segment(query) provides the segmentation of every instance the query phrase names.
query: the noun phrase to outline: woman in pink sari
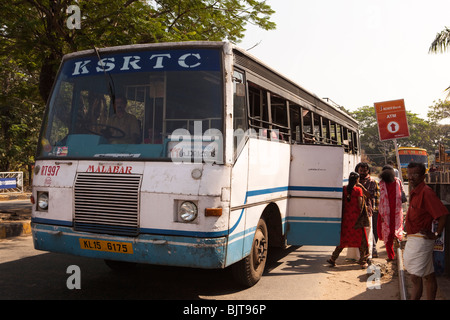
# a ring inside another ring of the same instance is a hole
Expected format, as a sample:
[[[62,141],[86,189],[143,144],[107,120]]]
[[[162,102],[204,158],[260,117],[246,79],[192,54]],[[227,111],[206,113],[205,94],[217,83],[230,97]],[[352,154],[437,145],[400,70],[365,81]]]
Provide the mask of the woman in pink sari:
[[[385,242],[385,245],[388,256],[388,261],[391,261],[396,257],[393,248],[394,237],[400,240],[402,239],[403,225],[402,196],[402,192],[403,188],[400,180],[396,177],[392,166],[385,165],[380,176],[381,180],[379,184],[380,188],[379,217],[377,227],[379,238]]]

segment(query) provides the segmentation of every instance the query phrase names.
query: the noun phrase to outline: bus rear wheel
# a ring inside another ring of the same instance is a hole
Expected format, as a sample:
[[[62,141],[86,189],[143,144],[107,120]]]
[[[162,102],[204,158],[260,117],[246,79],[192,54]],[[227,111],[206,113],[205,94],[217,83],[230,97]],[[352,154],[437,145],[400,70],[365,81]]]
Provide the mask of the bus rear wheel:
[[[234,265],[232,269],[235,279],[241,284],[247,287],[250,287],[256,284],[261,278],[267,261],[268,245],[268,230],[264,219],[260,219],[257,226],[250,253],[247,257]]]

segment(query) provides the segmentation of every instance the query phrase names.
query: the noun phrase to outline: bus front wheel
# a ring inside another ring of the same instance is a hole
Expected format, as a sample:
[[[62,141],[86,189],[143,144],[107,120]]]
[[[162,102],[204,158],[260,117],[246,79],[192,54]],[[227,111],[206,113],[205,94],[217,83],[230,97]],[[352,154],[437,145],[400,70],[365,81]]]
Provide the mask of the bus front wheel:
[[[260,219],[256,229],[250,253],[247,257],[234,265],[232,269],[234,276],[239,283],[247,287],[250,287],[256,284],[261,278],[266,264],[268,248],[268,230],[264,219]]]

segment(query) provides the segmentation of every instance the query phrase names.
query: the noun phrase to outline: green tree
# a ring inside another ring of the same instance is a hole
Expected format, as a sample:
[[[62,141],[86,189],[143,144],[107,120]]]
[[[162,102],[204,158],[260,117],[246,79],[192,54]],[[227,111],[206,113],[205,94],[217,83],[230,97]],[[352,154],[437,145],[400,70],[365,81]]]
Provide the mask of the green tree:
[[[450,44],[450,29],[446,27],[445,29],[438,33],[437,34],[431,45],[429,49],[430,52],[435,52],[433,53],[439,52],[443,52],[447,50]]]
[[[438,33],[437,34],[430,47],[429,50],[430,53],[442,53],[446,51],[449,47],[450,43],[450,29],[446,27],[445,29]],[[445,89],[449,92],[448,97],[450,97],[450,86]]]
[[[380,166],[385,164],[387,160],[395,160],[394,155],[395,145],[390,141],[380,141],[379,136],[375,110],[374,106],[364,106],[350,113],[360,124],[360,140],[361,148],[374,165]],[[406,111],[410,136],[407,138],[397,139],[397,143],[399,147],[404,146],[419,147],[427,149],[429,153],[434,151],[439,140],[436,134],[435,126],[431,122],[418,118],[419,115]]]
[[[427,150],[429,154],[434,152],[436,145],[438,142],[434,125],[430,121],[419,118],[418,114],[407,111],[407,118],[409,131],[410,135],[408,138],[398,139],[397,141],[400,146],[405,146],[418,147],[423,148]]]
[[[448,119],[450,116],[450,101],[446,101],[438,100],[437,102],[435,101],[433,106],[430,106],[427,115],[431,122],[434,127],[436,139],[436,151],[438,148],[438,144],[441,143],[447,148],[450,148],[450,124],[441,124],[442,120]]]
[[[0,62],[2,66],[0,70],[0,149],[0,171],[5,171],[20,167],[20,163],[31,163],[37,139],[39,123],[62,57],[69,52],[108,46],[173,41],[203,40],[239,42],[243,37],[247,23],[256,25],[266,30],[275,29],[275,24],[269,20],[274,12],[264,0],[93,0],[86,1],[59,0],[0,0]],[[81,29],[69,29],[65,23],[72,12],[67,12],[68,6],[77,4],[81,12]]]
[[[439,100],[436,102],[435,100],[433,106],[430,106],[428,111],[427,116],[432,122],[436,123],[440,122],[440,121],[450,117],[450,101],[445,101]]]
[[[82,18],[80,29],[69,29],[66,25],[68,5],[74,4],[72,0],[0,0],[1,6],[0,20],[3,26],[0,30],[0,36],[7,40],[10,53],[21,54],[26,53],[31,55],[40,73],[39,90],[43,100],[47,100],[58,66],[63,55],[70,52],[96,47],[171,41],[204,40],[223,40],[238,41],[243,37],[246,24],[251,23],[267,30],[274,29],[276,25],[269,20],[274,11],[264,1],[250,0],[156,0],[151,1],[137,0],[98,0],[80,1],[79,6]]]
[[[19,58],[13,58],[8,56],[8,52],[0,39],[0,76],[0,171],[16,171],[24,169],[30,172],[33,160],[33,156],[38,134],[43,107],[37,91],[37,75],[30,71],[30,67]],[[32,102],[36,97],[38,102]]]
[[[429,107],[429,110],[427,115],[435,127],[438,142],[444,144],[445,148],[450,148],[450,125],[446,124],[440,124],[441,120],[450,118],[450,101],[443,101],[439,100],[438,102],[434,102],[435,104]],[[446,28],[437,34],[429,49],[429,53],[442,53],[448,50],[450,43],[450,28],[446,27]],[[449,92],[447,98],[450,98],[450,86],[445,89]]]
[[[357,109],[356,111],[350,112],[350,115],[356,119],[359,123],[360,131],[360,144],[361,148],[367,157],[373,165],[379,166],[384,164],[387,160],[388,153],[390,149],[388,143],[380,141],[379,138],[377,122],[375,111],[375,108],[372,106],[364,106]]]

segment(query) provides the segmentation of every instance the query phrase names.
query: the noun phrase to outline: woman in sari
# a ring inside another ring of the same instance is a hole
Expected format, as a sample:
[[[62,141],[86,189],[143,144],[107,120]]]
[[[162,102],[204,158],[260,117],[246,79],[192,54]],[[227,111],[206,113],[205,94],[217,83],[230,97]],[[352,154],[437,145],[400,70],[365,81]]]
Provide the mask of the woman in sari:
[[[349,184],[343,188],[343,205],[340,244],[335,249],[330,259],[326,260],[330,265],[334,267],[337,259],[344,248],[359,248],[360,254],[360,258],[359,263],[362,268],[367,268],[367,263],[368,253],[367,236],[364,228],[363,227],[356,229],[354,227],[362,209],[364,199],[362,189],[358,186],[359,176],[357,172],[351,172],[349,178]]]
[[[403,224],[402,197],[402,192],[403,188],[400,180],[396,177],[392,166],[385,165],[380,176],[381,180],[379,184],[380,188],[379,216],[377,230],[380,239],[385,242],[385,245],[388,256],[388,261],[392,261],[395,257],[395,253],[393,249],[394,238],[402,240]]]

